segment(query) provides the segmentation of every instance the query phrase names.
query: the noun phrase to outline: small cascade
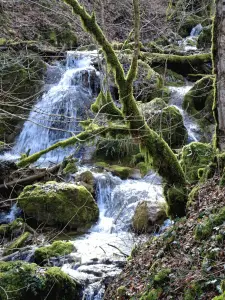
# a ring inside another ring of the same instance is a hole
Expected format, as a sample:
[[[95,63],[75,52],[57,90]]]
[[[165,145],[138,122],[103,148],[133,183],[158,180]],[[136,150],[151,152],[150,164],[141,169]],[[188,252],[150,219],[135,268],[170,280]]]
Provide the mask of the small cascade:
[[[155,203],[157,201],[165,203],[162,194],[162,188],[160,178],[154,174],[140,180],[131,180],[133,179],[123,180],[106,172],[101,174],[94,173],[96,184],[96,190],[97,200],[100,211],[100,215],[98,223],[91,228],[89,233],[74,240],[74,245],[77,250],[73,255],[77,262],[75,265],[65,264],[62,268],[65,272],[69,274],[84,286],[84,300],[101,300],[104,294],[105,282],[108,278],[111,278],[120,273],[125,261],[125,255],[129,255],[135,243],[144,242],[146,238],[145,236],[137,236],[130,231],[131,222],[134,211],[139,202],[145,200]]]
[[[25,123],[23,128],[12,151],[14,155],[18,155],[22,153],[27,153],[31,154],[44,149],[57,142],[70,137],[75,134],[79,133],[81,129],[79,125],[79,121],[90,117],[90,107],[93,100],[93,95],[97,90],[97,85],[99,85],[99,80],[98,73],[92,65],[92,59],[97,56],[97,52],[76,52],[70,51],[67,53],[66,66],[58,65],[54,67],[50,66],[47,75],[46,91],[41,98],[33,108],[28,119]],[[74,153],[74,147],[68,147],[65,149],[57,149],[48,154],[43,158],[47,161],[61,161],[65,156]]]
[[[174,106],[179,110],[183,117],[184,123],[185,126],[188,132],[188,142],[199,141],[201,136],[201,131],[198,125],[188,113],[182,109],[182,105],[185,94],[191,89],[193,85],[189,84],[188,85],[181,87],[169,87],[169,88],[171,92],[171,96],[169,104]]]
[[[179,44],[186,52],[191,51],[196,51],[197,49],[197,41],[198,37],[200,34],[203,28],[201,24],[197,24],[191,31],[190,36],[187,37],[183,39],[179,42]]]
[[[11,208],[9,212],[4,212],[0,213],[0,224],[5,224],[13,222],[21,213],[21,209],[17,207],[17,204],[14,204]]]

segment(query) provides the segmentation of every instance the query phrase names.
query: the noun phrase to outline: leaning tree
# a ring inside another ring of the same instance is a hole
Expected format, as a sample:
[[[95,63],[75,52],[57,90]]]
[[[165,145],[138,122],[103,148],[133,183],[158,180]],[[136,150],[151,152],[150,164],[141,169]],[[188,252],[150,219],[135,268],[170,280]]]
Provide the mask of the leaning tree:
[[[131,136],[140,147],[141,153],[144,154],[145,160],[164,180],[164,192],[165,198],[168,204],[168,214],[172,217],[181,216],[185,214],[185,210],[187,198],[187,194],[185,176],[177,158],[166,142],[153,130],[148,126],[138,108],[133,92],[133,84],[136,78],[138,67],[138,60],[140,49],[139,35],[140,29],[140,21],[139,0],[133,0],[134,20],[134,36],[135,46],[129,70],[126,74],[120,61],[110,42],[106,37],[96,21],[96,17],[94,12],[90,15],[84,7],[80,5],[77,0],[64,0],[67,4],[71,6],[74,13],[80,17],[84,29],[93,36],[96,41],[103,51],[107,66],[112,70],[119,93],[119,99],[122,106],[119,110],[113,101],[110,91],[102,91],[97,98],[94,106],[99,112],[103,112],[107,108],[111,115],[116,116],[124,121],[124,125],[118,125],[118,122],[111,122],[105,126],[100,126],[92,122],[84,131],[77,135],[63,141],[58,142],[50,147],[21,160],[18,165],[22,167],[34,162],[44,154],[53,150],[58,147],[65,147],[77,143],[85,143],[99,135],[104,136],[110,134],[116,138],[116,134],[125,134]]]

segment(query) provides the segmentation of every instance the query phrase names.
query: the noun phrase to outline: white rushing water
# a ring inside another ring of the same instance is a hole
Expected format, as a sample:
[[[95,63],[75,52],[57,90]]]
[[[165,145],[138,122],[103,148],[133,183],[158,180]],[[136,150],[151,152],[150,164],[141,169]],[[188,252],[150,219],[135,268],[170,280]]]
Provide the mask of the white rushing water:
[[[199,141],[201,136],[199,125],[193,119],[186,111],[182,109],[182,105],[184,98],[185,94],[194,86],[190,83],[186,85],[181,87],[169,87],[170,91],[171,91],[171,95],[169,104],[174,106],[179,110],[183,117],[184,125],[186,127],[188,134],[188,142]]]
[[[92,65],[92,59],[97,56],[97,52],[77,52],[69,51],[67,54],[66,65],[60,64],[48,67],[46,82],[46,91],[41,98],[33,108],[28,119],[25,123],[14,147],[11,152],[6,154],[10,157],[17,157],[22,153],[27,153],[31,154],[44,149],[59,141],[72,136],[80,132],[79,120],[87,119],[90,115],[90,106],[93,102],[93,90],[98,88],[92,85],[98,84],[99,74]],[[61,161],[65,156],[75,152],[74,147],[68,147],[65,149],[57,149],[42,157],[43,160],[54,162]]]
[[[179,45],[183,47],[186,52],[190,51],[194,51],[197,50],[197,43],[198,37],[200,34],[203,28],[201,24],[197,24],[191,31],[190,36],[187,37],[183,39],[179,42]]]
[[[145,200],[153,204],[158,203],[159,205],[165,202],[162,195],[161,179],[154,174],[140,180],[131,180],[133,179],[123,180],[106,172],[101,174],[95,173],[97,201],[100,211],[100,215],[98,223],[92,227],[88,233],[74,240],[74,244],[77,250],[73,255],[77,261],[77,265],[65,264],[62,268],[63,270],[85,286],[84,293],[84,299],[91,300],[101,300],[104,292],[104,283],[106,279],[112,277],[121,272],[121,267],[125,259],[123,254],[129,255],[134,244],[145,241],[145,236],[141,236],[137,237],[130,229],[132,217],[135,209],[139,202]]]

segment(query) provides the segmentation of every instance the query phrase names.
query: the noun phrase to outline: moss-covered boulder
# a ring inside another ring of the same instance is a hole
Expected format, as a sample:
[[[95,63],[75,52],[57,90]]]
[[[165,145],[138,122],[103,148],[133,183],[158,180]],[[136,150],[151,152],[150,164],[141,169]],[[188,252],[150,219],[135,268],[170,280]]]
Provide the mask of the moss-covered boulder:
[[[185,85],[185,81],[184,77],[180,74],[176,73],[176,72],[171,70],[166,67],[164,68],[159,66],[159,67],[154,68],[155,71],[159,73],[162,77],[165,85],[170,86],[181,86]]]
[[[212,109],[214,96],[213,83],[213,77],[211,76],[206,76],[196,82],[195,84],[184,97],[183,106],[182,104],[183,108],[184,109],[194,117],[198,119],[203,118],[203,117],[210,120],[212,123],[213,121],[213,114]]]
[[[127,167],[123,166],[115,165],[113,165],[108,167],[108,170],[112,172],[112,174],[117,176],[121,178],[121,179],[125,179],[129,178],[132,174],[133,171],[132,168]]]
[[[197,43],[197,47],[201,49],[203,48],[204,49],[210,49],[210,48],[212,44],[212,27],[210,24],[209,26],[203,27],[203,29],[198,38]]]
[[[188,134],[183,122],[183,118],[179,110],[175,107],[171,106],[167,106],[163,100],[157,98],[153,100],[149,103],[142,104],[140,107],[148,125],[159,134],[160,134],[169,145],[174,148],[180,147],[186,144],[187,140]]]
[[[60,241],[56,241],[51,244],[52,245],[41,247],[35,250],[34,256],[35,262],[36,263],[40,265],[42,265],[43,264],[45,260],[55,257],[57,257],[70,254],[71,252],[75,250],[75,249],[74,245],[70,242]]]
[[[186,178],[190,183],[194,183],[198,181],[199,180],[198,175],[198,170],[202,168],[204,168],[213,160],[214,154],[212,146],[210,144],[206,144],[198,142],[193,142],[183,147],[181,155],[181,159],[180,162],[186,176]]]
[[[25,187],[23,191],[18,198],[18,206],[23,209],[24,213],[29,217],[31,217],[38,222],[45,222],[45,224],[52,226],[67,226],[70,228],[81,229],[90,227],[93,222],[97,221],[99,213],[99,211],[96,203],[92,196],[84,186],[79,186],[74,184],[68,183],[47,182],[46,184],[36,184]]]
[[[35,264],[30,264],[19,261],[14,262],[0,262],[0,283],[1,281],[0,298],[2,300],[12,299],[23,300],[42,300],[46,299],[53,300],[74,300],[78,299],[77,285],[69,276],[62,272],[59,268],[55,267],[49,268],[41,268]]]
[[[162,224],[163,222],[166,218],[166,203],[164,202],[155,202],[155,203],[147,201],[143,201],[138,204],[138,205],[135,211],[134,215],[132,219],[132,225],[133,229],[136,233],[151,232],[154,230],[154,226]]]

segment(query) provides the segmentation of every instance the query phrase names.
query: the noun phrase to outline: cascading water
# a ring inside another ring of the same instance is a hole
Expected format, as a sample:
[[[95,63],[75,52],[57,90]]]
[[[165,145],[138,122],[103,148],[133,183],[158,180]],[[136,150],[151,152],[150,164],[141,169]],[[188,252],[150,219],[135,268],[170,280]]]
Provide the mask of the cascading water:
[[[200,34],[203,28],[201,24],[197,24],[191,31],[190,36],[187,37],[183,39],[179,42],[179,45],[183,47],[186,52],[191,51],[196,51],[197,49],[197,41],[198,37]]]
[[[53,67],[49,67],[47,76],[48,83],[46,86],[47,90],[39,101],[33,108],[28,119],[25,123],[21,133],[11,154],[17,155],[21,153],[27,153],[31,154],[44,149],[57,142],[80,132],[79,121],[83,119],[87,119],[90,115],[90,106],[93,101],[93,93],[99,80],[98,74],[92,64],[92,58],[97,56],[97,52],[74,52],[70,51],[67,54],[66,66],[60,65]],[[65,156],[74,152],[74,146],[66,149],[57,149],[51,152],[44,157],[46,161],[61,161]],[[53,77],[53,83],[48,79]],[[51,76],[53,72],[56,76]]]
[[[188,132],[188,142],[199,141],[201,136],[201,132],[199,127],[198,125],[193,119],[186,111],[182,109],[182,105],[184,98],[185,94],[194,86],[190,84],[180,87],[169,87],[169,88],[171,92],[171,96],[169,104],[176,107],[180,112],[183,116],[184,124]]]
[[[143,179],[139,180],[123,180],[108,173],[93,173],[96,181],[96,188],[97,200],[100,211],[100,217],[98,223],[91,228],[89,233],[74,240],[74,244],[77,250],[73,255],[77,263],[73,265],[69,264],[65,264],[62,268],[65,272],[69,274],[84,286],[84,299],[89,300],[101,300],[104,293],[105,280],[120,273],[125,259],[124,254],[129,254],[134,244],[139,241],[145,242],[145,236],[137,236],[129,231],[133,214],[136,207],[139,202],[145,200],[154,203],[165,203],[162,194],[161,179],[154,174]]]

